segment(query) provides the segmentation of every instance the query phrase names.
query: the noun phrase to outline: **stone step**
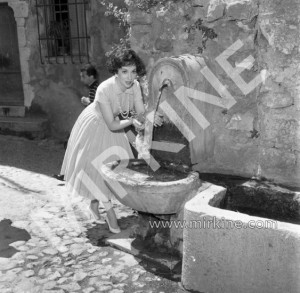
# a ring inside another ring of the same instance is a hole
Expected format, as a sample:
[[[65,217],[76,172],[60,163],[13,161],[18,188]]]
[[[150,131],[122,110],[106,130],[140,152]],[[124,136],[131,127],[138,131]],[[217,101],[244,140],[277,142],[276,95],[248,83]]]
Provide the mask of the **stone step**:
[[[25,115],[25,107],[23,106],[1,106],[0,104],[0,117],[24,117]]]
[[[3,117],[0,117],[0,134],[9,135],[24,136],[30,139],[34,139],[38,138],[41,139],[49,136],[49,122],[46,116],[42,115],[32,115],[25,117],[11,117],[7,116]]]

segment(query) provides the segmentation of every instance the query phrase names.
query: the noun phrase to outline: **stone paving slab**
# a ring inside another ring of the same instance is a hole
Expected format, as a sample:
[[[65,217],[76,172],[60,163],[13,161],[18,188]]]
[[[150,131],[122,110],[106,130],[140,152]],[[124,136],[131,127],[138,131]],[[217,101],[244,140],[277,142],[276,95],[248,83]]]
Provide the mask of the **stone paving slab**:
[[[114,247],[116,247],[131,254],[136,256],[140,254],[140,251],[136,248],[132,246],[132,242],[136,239],[134,238],[130,238],[131,230],[131,228],[127,228],[127,229],[122,231],[122,232],[117,235],[114,235],[108,238],[106,241],[108,244]]]
[[[171,255],[159,253],[151,253],[143,247],[142,240],[132,236],[132,226],[136,225],[132,222],[132,225],[127,228],[117,235],[113,235],[107,238],[106,241],[108,244],[121,250],[129,253],[142,259],[146,260],[155,264],[159,266],[163,266],[168,267],[171,272],[176,266],[181,265],[181,260],[177,257]]]

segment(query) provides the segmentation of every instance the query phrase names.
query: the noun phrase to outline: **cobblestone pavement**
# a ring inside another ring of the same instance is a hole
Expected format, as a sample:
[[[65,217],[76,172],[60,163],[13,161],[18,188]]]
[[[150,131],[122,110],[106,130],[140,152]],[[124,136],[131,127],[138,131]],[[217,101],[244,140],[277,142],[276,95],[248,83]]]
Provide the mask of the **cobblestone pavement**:
[[[54,293],[75,292],[109,292],[113,293],[132,292],[163,292],[167,293],[184,292],[180,287],[180,274],[171,271],[147,260],[132,255],[105,244],[105,238],[111,235],[106,224],[95,225],[89,218],[87,212],[87,201],[68,198],[63,182],[54,179],[50,176],[59,171],[64,152],[62,144],[52,140],[34,141],[12,136],[0,136],[0,220],[10,219],[13,227],[26,230],[30,235],[30,240],[19,240],[11,243],[9,251],[16,249],[16,253],[10,257],[0,254],[0,293],[21,293],[50,292]],[[126,228],[128,220],[134,220],[135,215],[133,211],[115,201],[115,208],[121,224],[122,229]],[[9,236],[0,237],[0,249],[1,242],[10,241]]]

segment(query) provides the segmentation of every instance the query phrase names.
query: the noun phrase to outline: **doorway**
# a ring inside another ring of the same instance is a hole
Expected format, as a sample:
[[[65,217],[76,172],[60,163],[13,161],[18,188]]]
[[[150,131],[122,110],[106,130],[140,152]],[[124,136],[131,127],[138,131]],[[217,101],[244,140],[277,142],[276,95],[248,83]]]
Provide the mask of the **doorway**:
[[[17,31],[17,27],[15,19],[13,10],[9,7],[7,3],[0,3],[0,74],[0,106],[24,106],[24,96],[21,71],[19,51]]]

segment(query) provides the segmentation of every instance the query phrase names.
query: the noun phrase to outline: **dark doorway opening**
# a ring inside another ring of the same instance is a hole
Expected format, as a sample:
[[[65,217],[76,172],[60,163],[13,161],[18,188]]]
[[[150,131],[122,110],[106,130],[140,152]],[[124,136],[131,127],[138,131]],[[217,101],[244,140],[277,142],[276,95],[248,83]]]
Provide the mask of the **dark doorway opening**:
[[[24,106],[24,94],[23,89],[21,72],[19,51],[17,31],[17,27],[15,19],[13,10],[5,3],[0,3],[0,73],[0,106]]]

